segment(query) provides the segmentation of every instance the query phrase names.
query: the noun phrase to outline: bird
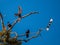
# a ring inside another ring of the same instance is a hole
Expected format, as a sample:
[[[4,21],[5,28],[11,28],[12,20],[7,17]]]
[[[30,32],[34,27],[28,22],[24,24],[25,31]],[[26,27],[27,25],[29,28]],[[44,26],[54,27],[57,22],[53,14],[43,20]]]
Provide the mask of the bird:
[[[48,31],[53,21],[53,19],[51,18],[46,28],[47,32]]]
[[[12,25],[8,22],[7,26],[10,28]]]
[[[15,16],[18,16],[20,19],[21,17],[22,10],[20,6],[18,6],[18,10],[19,8],[18,13],[15,13]]]
[[[30,33],[30,32],[29,28],[26,32],[26,38],[28,38]]]

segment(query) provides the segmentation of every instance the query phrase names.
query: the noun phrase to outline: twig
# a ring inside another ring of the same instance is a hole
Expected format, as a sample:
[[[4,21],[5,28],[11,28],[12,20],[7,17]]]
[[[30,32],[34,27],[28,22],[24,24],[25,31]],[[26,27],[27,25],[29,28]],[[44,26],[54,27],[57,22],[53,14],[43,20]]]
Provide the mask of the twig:
[[[11,28],[8,29],[8,31],[12,29],[17,22],[21,21],[21,19],[31,15],[32,14],[37,14],[39,12],[32,12],[30,13],[25,15],[20,18],[19,18],[16,20],[14,22],[11,27]]]
[[[4,25],[3,17],[1,13],[0,12],[0,16],[2,25],[2,30],[3,30],[5,26]]]

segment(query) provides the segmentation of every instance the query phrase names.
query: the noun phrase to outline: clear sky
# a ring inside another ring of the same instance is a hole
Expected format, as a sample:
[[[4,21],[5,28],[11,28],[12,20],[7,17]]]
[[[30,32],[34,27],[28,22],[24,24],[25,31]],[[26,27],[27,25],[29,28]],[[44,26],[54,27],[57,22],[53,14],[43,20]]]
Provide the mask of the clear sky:
[[[32,11],[38,11],[41,13],[39,14],[32,15],[26,18],[21,20],[21,22],[17,23],[13,29],[12,30],[17,32],[19,34],[25,33],[27,29],[30,29],[31,32],[35,32],[38,31],[39,28],[45,28],[46,27],[48,23],[50,18],[54,18],[52,19],[54,20],[52,25],[51,26],[49,31],[47,32],[48,31],[43,31],[42,34],[42,36],[40,36],[37,38],[33,39],[26,43],[24,41],[22,45],[60,45],[60,27],[59,29],[60,25],[60,1],[58,0],[0,0],[0,11],[3,15],[4,17],[5,25],[7,25],[8,20],[11,24],[16,18],[15,16],[14,18],[14,14],[18,12],[18,6],[21,6],[22,8],[22,16]],[[0,23],[0,28],[1,26],[1,21]],[[0,29],[1,31],[1,27]]]

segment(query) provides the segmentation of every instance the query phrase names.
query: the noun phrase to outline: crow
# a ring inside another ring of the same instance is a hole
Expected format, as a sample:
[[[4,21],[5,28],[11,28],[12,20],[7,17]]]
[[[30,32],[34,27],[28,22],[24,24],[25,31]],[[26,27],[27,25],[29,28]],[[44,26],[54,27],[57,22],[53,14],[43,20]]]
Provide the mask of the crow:
[[[26,38],[28,38],[30,33],[30,32],[29,28],[26,32]]]
[[[12,25],[8,22],[7,26],[10,28]]]

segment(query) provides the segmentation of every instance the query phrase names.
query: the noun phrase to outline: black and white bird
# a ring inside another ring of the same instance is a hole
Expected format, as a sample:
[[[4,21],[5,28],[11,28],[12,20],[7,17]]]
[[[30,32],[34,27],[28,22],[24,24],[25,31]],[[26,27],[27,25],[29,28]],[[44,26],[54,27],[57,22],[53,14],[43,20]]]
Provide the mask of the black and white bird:
[[[53,19],[51,18],[46,28],[47,32],[48,31],[53,21]]]

